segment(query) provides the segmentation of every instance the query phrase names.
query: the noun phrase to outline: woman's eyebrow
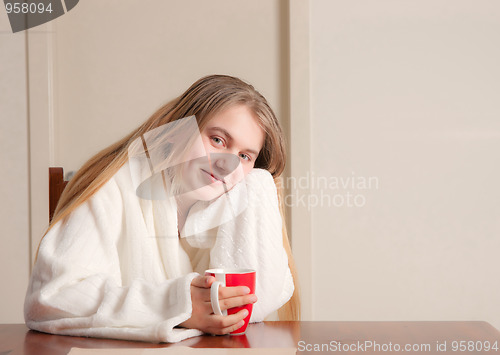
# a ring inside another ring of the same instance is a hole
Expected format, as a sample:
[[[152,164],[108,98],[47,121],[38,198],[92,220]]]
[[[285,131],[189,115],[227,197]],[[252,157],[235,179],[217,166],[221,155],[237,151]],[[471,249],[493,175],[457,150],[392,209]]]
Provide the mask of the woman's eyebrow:
[[[231,135],[228,131],[221,127],[210,127],[209,130],[213,131],[217,131],[219,132],[226,137],[229,141],[233,141],[233,137]],[[259,154],[259,152],[252,149],[243,149],[247,152],[256,156],[260,155]]]

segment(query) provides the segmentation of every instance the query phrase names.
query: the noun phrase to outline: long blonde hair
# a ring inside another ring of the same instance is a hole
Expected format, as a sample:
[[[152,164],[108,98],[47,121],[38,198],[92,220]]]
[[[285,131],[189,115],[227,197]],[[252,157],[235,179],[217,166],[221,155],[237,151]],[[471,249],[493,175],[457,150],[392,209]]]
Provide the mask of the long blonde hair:
[[[255,167],[268,170],[276,180],[284,170],[286,157],[283,132],[274,113],[263,96],[252,86],[235,77],[223,75],[211,75],[199,79],[179,97],[169,102],[160,108],[146,121],[139,127],[124,138],[103,150],[86,162],[70,181],[63,192],[46,233],[58,222],[66,217],[79,206],[85,202],[103,186],[128,160],[128,150],[131,144],[138,139],[143,139],[145,133],[168,123],[194,115],[201,132],[213,115],[234,104],[244,104],[254,112],[261,128],[265,131],[266,137],[260,153],[255,163]],[[296,289],[291,299],[279,312],[280,319],[287,320],[298,320],[300,316],[300,303],[298,297],[298,284],[295,268],[286,231],[283,228],[283,243],[288,255],[290,269],[294,278]],[[281,184],[277,184],[280,201],[280,209],[283,219],[283,227],[285,223]]]

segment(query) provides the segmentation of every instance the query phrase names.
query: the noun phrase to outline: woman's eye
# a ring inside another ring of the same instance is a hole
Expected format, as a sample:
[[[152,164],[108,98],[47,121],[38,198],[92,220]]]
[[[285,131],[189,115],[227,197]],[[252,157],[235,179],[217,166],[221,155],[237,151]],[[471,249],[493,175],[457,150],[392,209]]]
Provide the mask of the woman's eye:
[[[224,142],[221,138],[217,137],[211,137],[212,141],[217,145],[222,146],[224,146]]]
[[[247,155],[242,153],[241,155],[240,153],[240,158],[241,158],[245,160],[249,161],[252,159]]]

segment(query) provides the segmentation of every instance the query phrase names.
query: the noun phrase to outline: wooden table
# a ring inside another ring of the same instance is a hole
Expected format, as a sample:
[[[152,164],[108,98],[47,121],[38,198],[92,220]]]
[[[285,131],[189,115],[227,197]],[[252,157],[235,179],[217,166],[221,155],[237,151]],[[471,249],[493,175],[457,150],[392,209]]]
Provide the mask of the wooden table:
[[[49,355],[67,354],[72,347],[85,348],[153,348],[175,346],[183,346],[207,348],[219,348],[244,347],[259,348],[296,347],[298,354],[337,353],[377,354],[403,352],[405,346],[411,346],[405,352],[412,354],[500,354],[500,332],[486,322],[469,322],[266,322],[250,325],[245,336],[204,336],[196,337],[174,344],[159,344],[103,339],[50,335],[29,330],[24,324],[10,324],[0,325],[0,354],[26,354]],[[492,345],[497,344],[499,350],[483,351],[488,342]],[[483,352],[478,350],[482,344]],[[444,350],[446,344],[446,351],[437,351]]]

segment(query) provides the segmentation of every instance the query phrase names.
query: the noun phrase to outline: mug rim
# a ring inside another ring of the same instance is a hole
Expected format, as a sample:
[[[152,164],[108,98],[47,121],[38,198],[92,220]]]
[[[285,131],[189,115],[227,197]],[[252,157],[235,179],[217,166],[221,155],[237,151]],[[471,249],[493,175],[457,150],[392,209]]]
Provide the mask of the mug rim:
[[[253,269],[239,268],[215,268],[213,269],[209,269],[205,271],[205,273],[218,274],[222,274],[226,275],[229,274],[245,274],[254,273],[257,271]]]

